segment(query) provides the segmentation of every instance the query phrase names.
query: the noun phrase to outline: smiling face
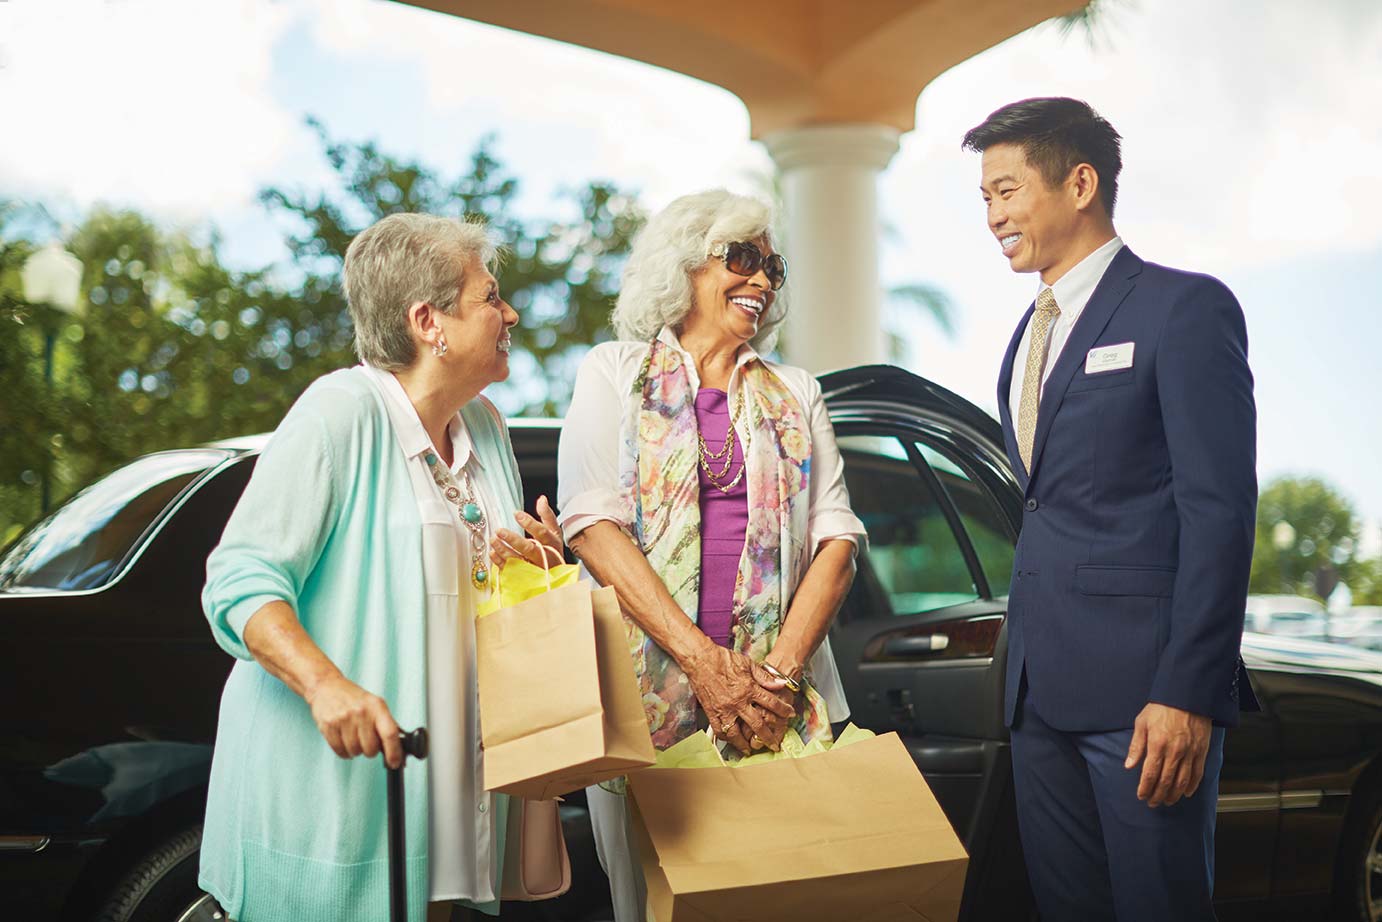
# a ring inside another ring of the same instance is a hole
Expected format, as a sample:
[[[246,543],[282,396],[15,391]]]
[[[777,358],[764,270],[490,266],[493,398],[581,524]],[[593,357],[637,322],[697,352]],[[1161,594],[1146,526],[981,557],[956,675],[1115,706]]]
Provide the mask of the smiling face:
[[[713,257],[692,275],[693,298],[691,311],[684,322],[684,328],[714,330],[719,336],[742,343],[748,342],[758,334],[760,318],[768,311],[776,296],[763,269],[750,277],[741,276],[729,270],[721,258]],[[775,253],[767,239],[752,241],[765,257]]]
[[[1052,284],[1089,253],[1085,246],[1088,229],[1083,213],[1088,209],[1092,191],[1083,187],[1089,181],[1078,166],[1059,186],[1051,186],[1037,169],[1028,163],[1023,149],[1017,144],[992,145],[983,152],[981,190],[987,209],[988,224],[1014,272],[1039,272],[1046,283]],[[1092,175],[1092,171],[1085,165],[1083,172]]]
[[[458,371],[484,385],[505,380],[509,374],[510,328],[519,320],[518,314],[500,297],[497,281],[476,255],[465,265],[460,295],[450,314],[436,311],[436,321],[445,337],[449,351],[462,360],[454,364]]]

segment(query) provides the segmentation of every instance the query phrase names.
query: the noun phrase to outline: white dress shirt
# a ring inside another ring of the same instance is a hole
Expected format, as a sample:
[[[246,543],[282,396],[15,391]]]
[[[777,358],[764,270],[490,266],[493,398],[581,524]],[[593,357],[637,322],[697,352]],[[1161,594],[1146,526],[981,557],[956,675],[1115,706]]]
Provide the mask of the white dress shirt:
[[[382,393],[399,443],[407,458],[410,478],[422,526],[422,549],[426,584],[428,757],[430,902],[464,900],[480,903],[496,899],[492,796],[484,789],[476,673],[475,617],[481,594],[470,584],[471,560],[469,533],[453,504],[447,501],[434,480],[424,457],[434,448],[402,386],[392,373],[364,366]],[[496,495],[487,488],[484,470],[459,412],[447,427],[454,454],[451,473],[459,483],[463,469],[469,473],[487,522],[505,521],[512,511],[500,509]]]
[[[649,348],[647,342],[605,342],[592,349],[579,368],[558,451],[558,505],[561,511],[560,522],[567,541],[597,521],[608,520],[631,529],[619,486],[619,453],[622,423],[634,383]],[[797,586],[822,543],[832,539],[846,539],[857,547],[868,539],[863,524],[852,512],[844,479],[844,467],[817,379],[804,369],[766,362],[802,406],[811,432],[812,450],[809,486],[808,532],[804,562],[793,575],[791,586]],[[832,722],[842,721],[850,714],[827,637],[810,662],[815,687],[825,701]],[[682,352],[693,390],[701,387],[694,359],[681,348],[673,330],[664,327],[658,339]],[[740,351],[727,389],[734,394],[744,365],[759,355],[747,343]],[[741,419],[736,430],[742,440],[748,433],[749,419]]]
[[[1042,375],[1042,396],[1047,381],[1075,324],[1078,320],[1099,282],[1123,245],[1120,237],[1115,236],[1067,272],[1050,287],[1060,312],[1047,337],[1047,356]],[[1010,413],[1015,425],[1019,415],[1026,366],[1031,340],[1031,325],[1029,321],[1024,331],[1014,358],[1009,397]],[[1038,293],[1048,287],[1043,281],[1039,284]]]

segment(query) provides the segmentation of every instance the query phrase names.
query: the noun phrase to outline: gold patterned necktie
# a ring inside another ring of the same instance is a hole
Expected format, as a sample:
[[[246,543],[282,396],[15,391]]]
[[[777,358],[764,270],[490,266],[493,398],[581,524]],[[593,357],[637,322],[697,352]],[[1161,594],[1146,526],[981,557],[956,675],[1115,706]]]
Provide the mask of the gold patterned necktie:
[[[1047,286],[1037,296],[1035,313],[1031,321],[1031,338],[1025,366],[1016,430],[1020,456],[1026,470],[1030,473],[1036,426],[1050,329],[1061,314],[1051,288]]]

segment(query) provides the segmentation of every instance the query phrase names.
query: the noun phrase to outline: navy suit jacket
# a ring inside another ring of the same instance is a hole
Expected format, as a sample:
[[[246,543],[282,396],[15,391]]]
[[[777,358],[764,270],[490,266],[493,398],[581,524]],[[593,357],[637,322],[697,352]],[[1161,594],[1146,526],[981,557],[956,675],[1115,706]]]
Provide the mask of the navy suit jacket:
[[[1256,416],[1243,313],[1233,294],[1219,280],[1146,263],[1124,246],[1112,261],[1055,361],[1040,404],[1030,476],[1018,455],[1009,403],[1015,353],[1033,309],[1029,307],[1009,344],[999,379],[998,400],[1008,456],[1026,495],[1010,596],[1005,712],[1011,726],[1024,670],[1041,718],[1059,730],[1085,732],[1130,728],[1146,703],[1156,702],[1210,717],[1219,725],[1236,725],[1240,708],[1257,709],[1239,654],[1255,528],[1257,491],[1255,453]],[[1132,367],[1087,373],[1085,360],[1091,348],[1134,343]]]

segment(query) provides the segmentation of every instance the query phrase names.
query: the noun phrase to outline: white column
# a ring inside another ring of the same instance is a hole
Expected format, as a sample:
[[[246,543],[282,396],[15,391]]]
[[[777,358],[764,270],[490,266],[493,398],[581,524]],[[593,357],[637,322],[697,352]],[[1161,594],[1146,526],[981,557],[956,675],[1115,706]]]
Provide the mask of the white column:
[[[882,327],[877,179],[899,148],[899,133],[893,128],[875,124],[808,126],[785,131],[762,138],[780,173],[785,213],[781,227],[783,252],[789,263],[789,312],[783,336],[783,353],[788,362],[817,373],[886,359],[886,341]]]

